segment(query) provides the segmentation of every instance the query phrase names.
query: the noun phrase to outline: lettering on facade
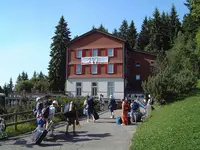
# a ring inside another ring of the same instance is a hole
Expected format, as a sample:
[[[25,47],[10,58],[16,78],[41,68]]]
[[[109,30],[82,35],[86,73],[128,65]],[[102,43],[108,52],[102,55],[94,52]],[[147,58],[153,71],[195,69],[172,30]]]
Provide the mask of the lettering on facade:
[[[81,65],[98,64],[108,64],[108,57],[82,57],[81,60]]]

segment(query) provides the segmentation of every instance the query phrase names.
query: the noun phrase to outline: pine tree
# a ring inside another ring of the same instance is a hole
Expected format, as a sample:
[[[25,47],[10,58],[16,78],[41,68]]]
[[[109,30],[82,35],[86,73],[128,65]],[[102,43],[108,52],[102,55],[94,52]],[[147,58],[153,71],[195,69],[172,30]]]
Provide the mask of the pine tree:
[[[128,24],[127,20],[123,20],[121,25],[119,29],[119,37],[125,40],[128,40]]]
[[[77,35],[73,37],[75,38],[74,39],[78,38],[80,36]]]
[[[4,93],[4,91],[2,87],[0,85],[0,93]]]
[[[44,79],[44,75],[41,70],[38,76],[39,80]]]
[[[119,37],[119,34],[116,28],[115,28],[112,33],[112,35],[117,36],[115,37]]]
[[[178,17],[176,9],[173,3],[170,14],[170,41],[171,45],[175,42],[172,42],[176,39],[177,35],[181,28],[181,24]]]
[[[9,92],[12,92],[13,86],[14,88],[12,79],[11,77],[8,85]]]
[[[104,32],[108,32],[108,28],[107,30],[103,25],[104,24],[100,24],[99,28],[97,29]]]
[[[17,83],[18,83],[22,81],[22,78],[20,74],[19,74],[17,78],[16,84]]]
[[[162,12],[161,17],[161,49],[163,49],[165,51],[170,49],[171,48],[170,41],[170,15],[169,17],[168,13]]]
[[[37,73],[38,72],[34,71],[33,76],[33,78],[37,78]]]
[[[132,20],[129,27],[128,32],[128,36],[127,40],[128,38],[128,43],[131,49],[134,49],[136,45],[137,36],[137,32],[134,24],[134,21]]]
[[[149,21],[147,17],[145,17],[145,18],[142,25],[141,30],[138,36],[137,45],[137,49],[142,50],[142,51],[146,49],[144,48],[149,44],[150,36],[151,24],[151,20],[149,17]]]
[[[92,29],[92,30],[96,29],[96,28],[93,24]]]
[[[150,41],[150,45],[147,47],[149,47],[148,51],[154,52],[156,53],[160,53],[158,52],[162,51],[162,41],[161,26],[162,25],[161,20],[160,12],[159,12],[158,8],[156,8],[153,15],[152,24],[151,36]]]
[[[25,81],[26,79],[26,73],[23,71],[21,75],[22,80]]]
[[[56,27],[55,35],[52,39],[53,41],[51,45],[51,50],[50,54],[51,60],[50,60],[48,69],[49,71],[49,75],[50,89],[54,91],[58,91],[59,90],[64,91],[65,89],[66,71],[66,51],[68,50],[68,46],[70,41],[70,33],[71,33],[68,27],[68,25],[63,16],[61,16],[60,20],[57,26]]]

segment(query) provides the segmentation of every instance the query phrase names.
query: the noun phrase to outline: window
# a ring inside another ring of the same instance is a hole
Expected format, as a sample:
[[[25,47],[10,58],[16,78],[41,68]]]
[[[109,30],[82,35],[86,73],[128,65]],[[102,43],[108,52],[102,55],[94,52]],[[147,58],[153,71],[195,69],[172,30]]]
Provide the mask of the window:
[[[82,56],[82,50],[80,49],[78,50],[77,50],[76,54],[76,58],[81,58]]]
[[[108,73],[114,73],[114,64],[108,64]]]
[[[140,80],[140,75],[137,74],[136,76],[136,80]]]
[[[81,74],[82,72],[82,68],[81,64],[77,64],[76,67],[76,74]]]
[[[92,49],[92,56],[98,56],[98,49]]]
[[[140,62],[136,62],[136,67],[140,67]]]
[[[97,96],[97,83],[96,82],[92,82],[92,96]]]
[[[113,57],[114,55],[114,49],[112,48],[108,48],[108,55],[109,57]]]
[[[92,74],[97,74],[97,64],[92,64]]]
[[[114,82],[108,82],[108,96],[109,98],[111,94],[113,97],[114,93]]]
[[[82,83],[81,82],[77,82],[76,85],[76,96],[81,96],[82,88]]]

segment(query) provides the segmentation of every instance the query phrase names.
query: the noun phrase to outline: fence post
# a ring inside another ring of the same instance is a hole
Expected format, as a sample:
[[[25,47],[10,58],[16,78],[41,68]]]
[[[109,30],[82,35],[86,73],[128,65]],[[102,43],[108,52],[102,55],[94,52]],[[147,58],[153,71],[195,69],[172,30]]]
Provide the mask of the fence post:
[[[15,124],[15,131],[17,131],[17,117],[18,117],[16,112],[15,117],[15,122],[14,120]]]
[[[61,113],[63,113],[63,105],[61,105]]]

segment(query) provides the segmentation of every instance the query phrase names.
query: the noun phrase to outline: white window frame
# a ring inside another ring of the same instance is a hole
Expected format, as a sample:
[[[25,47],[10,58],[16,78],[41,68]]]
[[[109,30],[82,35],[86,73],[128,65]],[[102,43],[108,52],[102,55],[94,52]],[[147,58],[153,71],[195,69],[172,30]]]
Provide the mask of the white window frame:
[[[97,64],[92,64],[91,68],[92,66],[92,74],[97,74],[98,72]]]
[[[109,82],[107,84],[107,90],[108,94],[107,92],[108,97],[110,97],[110,95],[114,96],[115,84],[114,82]],[[111,88],[113,93],[111,93],[111,89],[110,91]],[[108,84],[110,83],[111,85]]]
[[[140,74],[136,74],[136,80],[140,80],[141,76],[140,78]]]
[[[99,49],[96,48],[92,49],[92,55],[93,57],[97,57],[98,55],[98,50]]]
[[[92,82],[91,85],[91,95],[93,96],[97,96],[98,94],[98,83],[96,82]],[[94,86],[93,83],[97,84]]]
[[[82,95],[82,83],[81,82],[76,82],[76,96],[81,96]],[[77,85],[78,83],[80,83],[80,85]],[[79,91],[80,90],[80,91]],[[79,93],[80,92],[80,93]]]
[[[82,49],[78,49],[76,52],[76,58],[81,58],[82,56]]]
[[[108,48],[108,57],[113,57],[114,55],[114,48]]]
[[[82,65],[80,64],[76,64],[76,74],[82,74]],[[80,68],[79,69],[79,67],[80,67]]]
[[[136,62],[136,67],[140,67],[140,62]]]
[[[114,73],[114,64],[108,64],[108,69],[107,73],[112,74]],[[112,69],[110,71],[109,69],[112,65]]]

